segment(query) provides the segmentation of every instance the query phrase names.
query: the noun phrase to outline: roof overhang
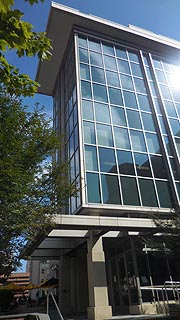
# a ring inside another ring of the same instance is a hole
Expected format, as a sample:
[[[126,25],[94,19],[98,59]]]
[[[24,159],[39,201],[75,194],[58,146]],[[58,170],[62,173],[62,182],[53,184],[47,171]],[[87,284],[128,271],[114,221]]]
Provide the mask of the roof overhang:
[[[53,51],[51,60],[47,61],[40,61],[37,72],[36,79],[40,84],[39,93],[48,95],[52,95],[55,83],[59,70],[59,68],[62,62],[69,38],[73,29],[79,27],[92,32],[100,34],[118,41],[131,44],[134,43],[142,48],[148,48],[148,50],[156,51],[160,54],[170,55],[179,61],[179,56],[180,42],[164,37],[131,25],[128,27],[123,26],[92,15],[81,13],[77,10],[52,2],[46,31],[48,36],[52,42]]]
[[[30,255],[34,259],[42,259],[47,258],[56,259],[60,257],[63,249],[67,253],[79,246],[84,244],[89,236],[89,231],[93,231],[97,236],[101,236],[105,238],[114,238],[121,237],[125,233],[131,235],[138,235],[139,233],[146,232],[157,233],[158,229],[152,219],[138,218],[114,217],[93,216],[73,215],[59,215],[54,218],[55,226],[49,232],[47,236],[40,237],[38,236],[35,238],[33,243],[28,243],[24,251],[25,255]]]

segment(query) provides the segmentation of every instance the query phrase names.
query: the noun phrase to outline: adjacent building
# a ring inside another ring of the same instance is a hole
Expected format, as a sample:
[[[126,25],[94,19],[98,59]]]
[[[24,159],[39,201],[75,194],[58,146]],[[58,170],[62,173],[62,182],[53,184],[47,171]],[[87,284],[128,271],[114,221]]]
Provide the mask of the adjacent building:
[[[36,80],[40,83],[39,93],[54,96],[54,129],[65,136],[65,153],[56,152],[56,161],[62,158],[70,160],[70,179],[80,186],[79,196],[69,198],[69,204],[64,210],[63,214],[56,218],[57,229],[51,231],[48,237],[31,250],[32,259],[60,259],[59,268],[59,301],[62,312],[88,312],[89,319],[111,318],[112,312],[125,313],[139,313],[160,312],[161,301],[165,300],[162,287],[166,281],[180,281],[178,266],[171,257],[158,251],[159,236],[155,235],[147,246],[143,240],[147,234],[156,234],[156,228],[152,220],[153,215],[160,218],[170,218],[179,208],[180,186],[180,123],[180,43],[130,25],[126,27],[52,2],[47,28],[48,37],[52,40],[53,53],[52,60],[39,63]],[[170,289],[168,299],[175,299],[175,294]]]

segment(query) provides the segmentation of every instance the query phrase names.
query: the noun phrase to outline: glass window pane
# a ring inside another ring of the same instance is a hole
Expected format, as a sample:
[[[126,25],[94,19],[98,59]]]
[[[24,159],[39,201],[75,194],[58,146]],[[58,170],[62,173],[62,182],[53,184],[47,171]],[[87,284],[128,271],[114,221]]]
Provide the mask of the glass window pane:
[[[93,203],[99,203],[101,202],[100,195],[99,181],[99,177],[98,174],[92,173],[87,173],[87,190],[88,202]]]
[[[172,131],[174,136],[176,136],[180,137],[180,125],[178,120],[173,119],[169,119],[171,126]]]
[[[169,101],[164,101],[165,107],[166,110],[169,117],[176,117],[177,119],[177,116],[174,106],[173,102]]]
[[[102,102],[108,102],[107,100],[107,96],[106,87],[98,84],[93,84],[94,99]]]
[[[168,136],[163,136],[163,139],[166,146],[167,150],[169,156],[172,156],[172,153],[171,144],[170,144]]]
[[[169,183],[165,181],[156,181],[156,184],[159,198],[160,204],[161,207],[170,208],[172,207],[172,203],[171,199]]]
[[[91,84],[90,83],[85,81],[81,81],[81,83],[82,97],[85,98],[92,99],[91,86]]]
[[[178,102],[180,101],[180,92],[179,88],[171,88],[171,90],[174,100]]]
[[[171,167],[173,174],[175,180],[179,180],[179,175],[177,170],[177,166],[174,158],[169,158]]]
[[[160,178],[165,179],[167,178],[167,174],[165,165],[164,160],[162,157],[156,156],[151,156],[151,161],[152,165],[155,178]]]
[[[175,137],[175,141],[177,149],[179,156],[180,158],[180,139],[176,138]]]
[[[161,152],[160,146],[158,140],[157,136],[156,134],[146,133],[146,137],[149,151],[151,153],[156,153],[160,154]]]
[[[156,132],[156,131],[153,118],[151,114],[141,113],[143,122],[144,130]]]
[[[138,92],[147,94],[145,93],[147,93],[145,85],[144,80],[138,78],[134,78],[135,85],[137,93]]]
[[[167,134],[167,132],[165,126],[164,120],[162,116],[159,116],[159,118],[161,129],[163,134]]]
[[[84,142],[86,143],[95,144],[95,136],[94,127],[94,123],[90,122],[83,121],[85,122],[83,122],[84,126]]]
[[[111,106],[112,121],[114,125],[126,126],[125,112],[123,108]]]
[[[113,86],[119,87],[120,85],[119,86],[119,81],[118,74],[115,72],[110,71],[106,71],[107,83],[108,85]]]
[[[99,41],[89,39],[89,48],[93,50],[101,52],[99,51],[101,51],[101,47]]]
[[[138,193],[136,180],[135,178],[125,177],[121,177],[122,192],[123,196],[123,201],[124,205],[135,205],[139,206],[140,205]]]
[[[121,48],[116,48],[116,53],[117,57],[124,59],[127,59],[127,53],[125,49]]]
[[[134,153],[135,163],[136,168],[137,172],[137,175],[140,176],[145,176],[149,177],[152,176],[150,167],[149,160],[148,156],[146,154]]]
[[[138,108],[136,99],[135,94],[127,91],[123,91],[125,102],[125,106],[129,108],[137,109]]]
[[[103,53],[111,55],[114,55],[114,50],[113,46],[112,46],[108,44],[103,44]]]
[[[119,60],[118,58],[118,64],[119,72],[123,73],[130,74],[130,69],[128,61],[123,60]]]
[[[115,158],[115,154],[114,149],[103,148],[99,148],[99,153],[100,167],[100,171],[102,172],[113,173],[117,173],[117,168]]]
[[[108,105],[103,104],[99,103],[94,103],[95,111],[96,121],[101,122],[110,123],[110,120],[109,109]]]
[[[132,147],[134,151],[141,151],[146,152],[146,148],[144,138],[143,133],[138,131],[132,130],[130,130],[131,137],[132,143]]]
[[[91,67],[92,77],[92,81],[103,83],[105,83],[104,70],[99,68],[93,67]]]
[[[139,77],[143,78],[143,76],[140,65],[139,64],[131,63],[131,67],[133,75]]]
[[[121,74],[121,78],[122,86],[123,89],[134,90],[132,80],[133,79],[129,76],[128,76]]]
[[[117,155],[119,168],[120,174],[134,175],[135,174],[134,169],[133,161],[132,157],[132,153],[127,151],[123,151],[117,150]]]
[[[161,113],[161,110],[160,104],[157,98],[154,98],[155,108],[156,106],[157,113],[161,115],[162,111]]]
[[[83,37],[79,37],[78,40],[79,46],[86,47],[87,49],[87,38]]]
[[[105,68],[108,69],[117,70],[116,61],[114,57],[106,56],[104,56]]]
[[[127,115],[128,119],[129,127],[138,129],[142,129],[142,127],[140,119],[139,112],[127,109]]]
[[[164,85],[160,85],[161,90],[163,98],[165,99],[172,100],[170,92],[168,87]]]
[[[93,118],[93,109],[92,102],[87,100],[82,100],[82,104],[83,118],[87,120],[93,120],[94,116]]]
[[[79,48],[79,56],[80,62],[88,63],[89,62],[88,55],[88,51],[85,49]]]
[[[119,204],[121,203],[119,189],[118,177],[117,176],[105,175],[101,175],[102,189],[103,199],[103,203],[110,204]]]
[[[80,64],[80,70],[81,78],[86,80],[90,80],[90,77],[89,66],[85,64]]]
[[[90,146],[85,146],[85,154],[86,166],[86,170],[95,171],[99,170],[98,169],[97,164],[97,156],[96,147]]]
[[[115,143],[117,148],[128,149],[130,149],[130,146],[128,133],[127,129],[114,127]]]
[[[122,105],[123,105],[122,96],[121,91],[118,89],[113,88],[109,87],[108,88],[109,92],[109,96],[110,102],[111,104]]]
[[[158,206],[155,192],[154,185],[152,180],[143,179],[139,179],[139,183],[141,194],[142,202],[143,206],[156,207]]]
[[[164,72],[160,70],[156,70],[157,80],[158,78],[159,83],[163,83],[167,84],[167,80],[166,80]]]
[[[128,52],[129,56],[129,59],[134,62],[139,62],[138,54],[134,52]]]
[[[90,51],[90,60],[91,64],[97,66],[102,67],[103,65],[102,59],[102,55],[99,53],[94,52]]]
[[[105,125],[101,124],[97,124],[97,134],[98,144],[100,145],[113,147],[112,130],[110,126]]]

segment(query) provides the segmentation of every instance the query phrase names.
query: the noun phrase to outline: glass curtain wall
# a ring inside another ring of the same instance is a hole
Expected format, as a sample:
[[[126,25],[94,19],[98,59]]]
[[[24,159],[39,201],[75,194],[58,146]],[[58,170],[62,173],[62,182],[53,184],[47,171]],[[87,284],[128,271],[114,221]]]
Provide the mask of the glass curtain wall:
[[[160,89],[168,111],[168,119],[178,150],[180,145],[179,123],[180,107],[180,93],[169,81],[176,71],[176,67],[168,62],[160,61],[153,56],[154,69],[148,63],[149,55],[144,53],[143,60],[141,52],[82,35],[78,35],[78,58],[81,88],[81,101],[83,124],[83,140],[85,153],[86,187],[87,203],[121,205],[144,206],[164,208],[170,208],[174,206],[169,179],[174,179],[179,190],[179,178],[174,157],[171,153],[169,139],[164,122],[164,116],[160,110],[157,89],[152,77],[152,72],[156,72],[159,80],[163,79]],[[169,169],[165,151],[161,142],[162,137],[165,142],[174,177]],[[161,137],[157,126],[157,116],[163,128],[163,134]]]

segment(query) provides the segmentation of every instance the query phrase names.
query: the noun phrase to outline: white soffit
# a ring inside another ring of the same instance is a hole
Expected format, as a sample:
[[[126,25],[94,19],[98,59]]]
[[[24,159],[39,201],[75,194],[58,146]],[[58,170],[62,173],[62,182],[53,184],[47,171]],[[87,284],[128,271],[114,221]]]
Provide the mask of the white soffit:
[[[107,35],[115,39],[143,46],[153,50],[157,47],[159,52],[177,55],[176,49],[180,49],[180,42],[164,37],[155,34],[139,28],[135,28],[134,26],[126,27],[116,23],[91,15],[81,13],[77,10],[52,2],[47,27],[47,35],[51,40],[53,49],[52,58],[48,61],[39,62],[39,64],[36,79],[40,84],[39,92],[48,95],[52,95],[55,83],[68,41],[73,27],[80,27],[91,30],[93,32],[97,32],[105,36]]]

